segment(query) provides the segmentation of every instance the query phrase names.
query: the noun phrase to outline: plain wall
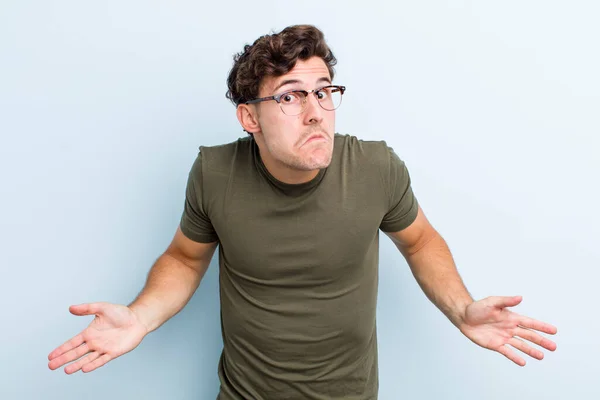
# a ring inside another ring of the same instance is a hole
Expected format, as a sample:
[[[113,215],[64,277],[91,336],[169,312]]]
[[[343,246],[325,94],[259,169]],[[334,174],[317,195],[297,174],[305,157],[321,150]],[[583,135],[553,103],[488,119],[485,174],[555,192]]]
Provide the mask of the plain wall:
[[[235,117],[235,108],[224,97],[233,54],[261,35],[298,23],[313,23],[323,30],[338,60],[336,82],[349,88],[337,116],[337,131],[368,139],[385,139],[408,165],[416,195],[430,220],[448,242],[467,287],[477,300],[490,295],[524,295],[524,301],[514,311],[557,325],[558,350],[540,362],[525,356],[529,364],[522,369],[500,355],[471,344],[424,296],[395,246],[382,234],[378,315],[381,399],[599,399],[598,295],[600,219],[598,215],[600,72],[598,2],[524,1],[492,2],[442,1],[360,2],[306,2],[0,1],[0,247],[2,251],[0,398],[4,400],[214,399],[218,391],[217,363],[221,348],[216,255],[197,293],[183,311],[145,339],[136,350],[91,373],[70,375],[47,369],[47,353],[86,327],[93,317],[75,317],[68,313],[68,305],[96,301],[129,303],[141,289],[150,266],[169,244],[181,216],[187,174],[200,146],[226,143],[245,135]]]

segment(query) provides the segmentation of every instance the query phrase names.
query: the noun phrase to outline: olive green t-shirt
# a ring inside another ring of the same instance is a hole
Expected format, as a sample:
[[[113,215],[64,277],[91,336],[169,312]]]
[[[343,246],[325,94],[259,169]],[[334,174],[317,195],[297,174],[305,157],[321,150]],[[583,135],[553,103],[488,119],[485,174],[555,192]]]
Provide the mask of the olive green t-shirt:
[[[218,369],[221,386],[218,399],[284,400],[376,399],[378,390],[376,311],[378,280],[379,230],[390,232],[402,230],[415,220],[418,208],[405,164],[385,142],[360,140],[353,136],[336,134],[331,164],[310,181],[302,184],[286,184],[274,178],[262,163],[257,145],[251,137],[242,138],[232,143],[208,147],[202,147],[190,171],[181,228],[186,237],[198,242],[219,242],[219,274],[222,336],[224,345]]]

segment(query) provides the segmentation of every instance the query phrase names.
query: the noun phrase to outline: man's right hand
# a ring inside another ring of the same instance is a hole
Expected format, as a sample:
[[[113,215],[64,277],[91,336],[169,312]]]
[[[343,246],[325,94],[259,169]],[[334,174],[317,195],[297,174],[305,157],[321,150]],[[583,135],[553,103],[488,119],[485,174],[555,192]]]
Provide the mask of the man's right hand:
[[[130,308],[123,305],[104,303],[93,303],[71,306],[69,309],[72,314],[80,316],[87,315],[95,315],[95,318],[88,327],[65,343],[54,350],[48,356],[50,369],[54,370],[73,361],[78,360],[65,367],[65,373],[71,374],[81,370],[85,372],[90,372],[102,366],[108,362],[136,348],[149,331]]]

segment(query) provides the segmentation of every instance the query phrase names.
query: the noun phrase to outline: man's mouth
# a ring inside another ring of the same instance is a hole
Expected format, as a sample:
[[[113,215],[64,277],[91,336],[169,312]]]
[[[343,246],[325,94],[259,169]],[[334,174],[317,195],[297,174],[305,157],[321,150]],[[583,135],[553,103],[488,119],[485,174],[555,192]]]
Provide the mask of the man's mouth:
[[[315,141],[324,140],[326,140],[326,136],[321,133],[316,133],[311,135],[310,135],[304,143],[305,144]]]

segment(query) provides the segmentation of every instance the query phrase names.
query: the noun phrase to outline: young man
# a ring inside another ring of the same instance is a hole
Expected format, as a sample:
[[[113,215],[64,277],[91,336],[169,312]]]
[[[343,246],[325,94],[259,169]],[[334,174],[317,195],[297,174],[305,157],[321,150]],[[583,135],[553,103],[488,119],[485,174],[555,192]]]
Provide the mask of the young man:
[[[523,338],[553,352],[557,345],[535,331],[554,334],[557,328],[507,310],[521,301],[521,297],[490,297],[475,302],[464,287],[446,243],[428,221],[414,196],[406,166],[384,141],[364,141],[352,136],[335,134],[335,109],[340,105],[346,87],[333,84],[335,59],[318,28],[304,25],[288,27],[280,33],[261,37],[235,57],[228,81],[228,97],[237,107],[237,118],[248,136],[223,146],[202,147],[189,175],[184,212],[173,242],[152,268],[143,291],[130,306],[100,303],[71,306],[74,315],[97,315],[88,328],[49,354],[51,370],[74,361],[64,369],[67,373],[88,372],[135,348],[148,333],[154,330],[183,308],[198,286],[219,243],[221,319],[224,347],[218,369],[221,386],[219,399],[377,399],[378,386],[376,323],[379,230],[389,236],[407,261],[426,295],[464,335],[480,346],[497,351],[521,366],[526,363],[507,344],[539,360],[544,354],[526,343]]]

